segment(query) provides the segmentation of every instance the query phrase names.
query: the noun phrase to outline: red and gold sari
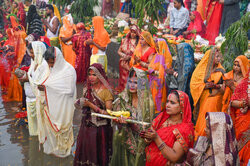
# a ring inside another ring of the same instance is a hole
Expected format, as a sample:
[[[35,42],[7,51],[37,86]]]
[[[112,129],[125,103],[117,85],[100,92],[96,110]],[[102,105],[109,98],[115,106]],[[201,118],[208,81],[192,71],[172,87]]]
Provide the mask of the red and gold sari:
[[[241,165],[246,166],[248,164],[250,156],[250,111],[249,106],[246,114],[241,111],[244,108],[236,108],[231,106],[230,110],[230,114],[232,118],[235,130],[236,136],[238,143],[239,156]],[[232,96],[231,101],[231,102],[236,100],[240,101],[244,100],[249,101],[248,90],[249,92],[248,86],[249,88],[249,78],[245,77],[238,85],[235,90]],[[249,74],[246,75],[249,76]]]
[[[131,25],[130,31],[126,36],[126,37],[122,42],[120,48],[121,52],[124,53],[125,56],[120,58],[119,65],[119,84],[118,89],[121,93],[123,91],[125,87],[127,82],[127,78],[129,73],[129,62],[134,52],[136,47],[136,42],[134,45],[131,41],[131,37],[130,36],[132,31],[136,33],[138,36],[138,38],[140,34],[140,30],[138,26],[134,25],[132,27]]]
[[[177,91],[179,95],[181,108],[183,113],[182,116],[182,123],[168,126],[165,122],[169,117],[169,115],[164,111],[155,118],[152,124],[152,126],[159,136],[166,144],[168,146],[172,149],[174,144],[177,140],[180,143],[186,153],[187,153],[189,148],[193,147],[193,137],[194,135],[193,124],[191,121],[192,114],[188,96],[187,94],[181,91]],[[164,158],[157,146],[154,142],[152,142],[145,148],[146,154],[146,166],[165,166],[168,160]]]

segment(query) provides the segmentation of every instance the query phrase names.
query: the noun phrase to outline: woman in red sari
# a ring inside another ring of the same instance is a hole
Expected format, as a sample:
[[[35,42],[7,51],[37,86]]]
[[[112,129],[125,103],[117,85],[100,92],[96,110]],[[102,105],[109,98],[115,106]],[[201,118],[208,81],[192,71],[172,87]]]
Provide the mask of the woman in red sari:
[[[170,165],[170,163],[179,163],[185,161],[185,156],[189,148],[193,147],[193,143],[194,133],[193,124],[191,121],[191,107],[189,102],[189,98],[187,94],[181,91],[174,91],[169,94],[166,106],[166,111],[164,111],[160,114],[154,120],[151,128],[146,133],[141,135],[145,138],[145,142],[150,144],[145,148],[146,154],[146,166],[163,166],[167,164]]]
[[[140,34],[140,30],[138,26],[136,25],[132,25],[130,29],[130,31],[126,36],[126,38],[122,40],[122,42],[118,51],[118,55],[120,56],[119,67],[119,73],[120,73],[118,90],[119,92],[123,91],[127,82],[127,80],[129,72],[129,62],[134,52],[139,40]]]
[[[201,16],[199,12],[195,11],[194,11],[190,13],[190,19],[191,21],[187,29],[187,31],[183,32],[184,37],[187,39],[191,39],[196,37],[196,35],[201,35],[199,36],[203,37],[205,36],[206,28],[205,24],[204,24]]]
[[[21,1],[18,5],[18,9],[17,16],[19,20],[19,22],[26,30],[26,14],[24,10],[24,5]]]
[[[246,77],[239,83],[235,89],[231,99],[231,103],[230,114],[232,118],[235,130],[236,138],[238,142],[238,148],[240,161],[240,165],[247,166],[248,163],[250,158],[250,135],[249,137],[250,131],[250,111],[249,107],[250,103],[249,98],[249,88],[248,90],[249,85],[248,80],[249,82],[249,66],[248,68],[248,72],[247,77]]]
[[[215,44],[215,39],[219,34],[221,20],[222,16],[223,8],[223,4],[220,4],[219,1],[211,0],[203,0],[203,6],[204,16],[206,20],[207,29],[206,30],[205,39],[207,39],[208,40],[210,45],[213,44]]]
[[[130,61],[130,67],[134,67],[145,71],[148,70],[149,63],[150,63],[154,56],[154,55],[156,52],[155,47],[156,49],[156,45],[151,34],[149,32],[145,31],[143,31],[140,36],[140,40]]]
[[[78,32],[74,35],[72,39],[73,45],[72,47],[76,54],[76,58],[75,67],[77,75],[77,82],[85,82],[87,78],[87,71],[90,65],[90,62],[91,50],[88,44],[87,46],[85,43],[86,40],[91,39],[91,35],[90,33],[86,31],[84,24],[80,22],[76,25],[77,31]]]

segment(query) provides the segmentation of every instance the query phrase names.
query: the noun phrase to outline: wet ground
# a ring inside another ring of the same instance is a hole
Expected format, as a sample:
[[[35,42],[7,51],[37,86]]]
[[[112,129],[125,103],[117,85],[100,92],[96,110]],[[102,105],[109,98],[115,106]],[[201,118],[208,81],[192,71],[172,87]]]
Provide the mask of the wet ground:
[[[58,158],[54,156],[44,154],[42,149],[39,150],[38,138],[33,136],[29,136],[27,125],[16,126],[16,121],[15,114],[17,113],[18,107],[21,103],[13,102],[3,103],[0,94],[0,166],[69,166],[73,165],[74,152],[76,147],[75,148],[76,144],[72,148],[72,155],[66,158]],[[81,115],[79,111],[75,111],[73,123],[75,141],[77,137],[80,125]],[[82,86],[77,84],[78,94],[78,98],[82,93]]]

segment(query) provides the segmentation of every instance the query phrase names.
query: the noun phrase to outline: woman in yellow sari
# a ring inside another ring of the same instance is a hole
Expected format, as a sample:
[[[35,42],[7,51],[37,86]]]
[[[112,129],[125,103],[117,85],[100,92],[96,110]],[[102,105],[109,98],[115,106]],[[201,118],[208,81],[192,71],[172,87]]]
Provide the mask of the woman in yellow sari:
[[[213,48],[212,50],[208,50],[205,55],[197,66],[193,73],[190,84],[191,93],[193,98],[194,104],[194,120],[196,121],[195,132],[195,140],[197,140],[198,136],[205,136],[205,131],[206,123],[205,116],[207,112],[220,112],[222,107],[222,100],[224,89],[222,77],[224,69],[220,63],[222,55],[217,48]]]
[[[74,30],[74,26],[73,19],[71,15],[72,14],[70,14],[63,17],[63,26],[60,30],[59,38],[62,48],[63,55],[65,60],[69,63],[74,67],[75,67],[76,54],[75,53],[72,48],[72,42],[71,40],[75,32]]]

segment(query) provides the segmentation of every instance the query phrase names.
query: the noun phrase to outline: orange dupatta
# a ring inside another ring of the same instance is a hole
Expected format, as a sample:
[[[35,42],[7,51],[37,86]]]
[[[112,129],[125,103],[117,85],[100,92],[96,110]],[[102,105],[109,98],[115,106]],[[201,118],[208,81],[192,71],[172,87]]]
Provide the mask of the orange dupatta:
[[[94,28],[94,36],[93,40],[94,42],[102,47],[107,47],[107,45],[111,42],[109,36],[108,32],[105,30],[104,25],[104,21],[103,17],[99,16],[96,16],[92,18],[92,20]],[[92,53],[94,54],[98,53],[98,48],[96,46],[92,45],[91,46],[93,49]]]
[[[61,27],[59,37],[60,42],[62,46],[62,49],[63,55],[66,61],[72,65],[74,68],[75,66],[76,55],[72,48],[72,44],[67,44],[61,41],[62,36],[63,37],[68,38],[66,37],[71,37],[73,34],[73,30],[75,29],[75,25],[74,25],[72,16],[71,15],[67,15],[63,17],[63,27]],[[71,40],[67,42],[67,43],[71,41]]]
[[[193,96],[194,106],[195,108],[193,113],[194,115],[194,119],[197,119],[195,129],[195,140],[197,140],[198,136],[202,136],[206,135],[204,130],[206,126],[206,122],[205,118],[206,112],[217,112],[221,111],[222,103],[222,94],[217,94],[213,96],[210,96],[210,94],[209,89],[204,89],[207,81],[212,81],[216,84],[219,82],[222,76],[222,72],[213,72],[212,74],[212,65],[213,67],[215,49],[211,50],[208,50],[205,54],[205,55],[197,66],[193,73],[190,83],[190,87],[192,98]],[[220,63],[217,67],[217,69],[223,69],[222,65]]]

